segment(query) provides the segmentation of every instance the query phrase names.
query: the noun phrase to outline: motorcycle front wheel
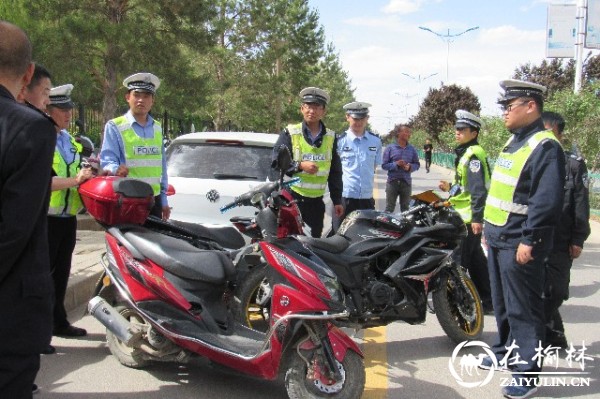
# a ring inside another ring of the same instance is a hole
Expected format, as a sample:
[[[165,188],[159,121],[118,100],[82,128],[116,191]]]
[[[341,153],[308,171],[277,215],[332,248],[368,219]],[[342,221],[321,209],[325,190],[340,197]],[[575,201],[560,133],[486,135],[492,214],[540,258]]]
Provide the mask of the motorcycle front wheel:
[[[234,293],[235,298],[233,306],[233,313],[236,321],[252,329],[264,332],[268,331],[269,327],[271,297],[272,293],[272,287],[266,275],[267,264],[260,264],[251,269],[245,277],[237,286]]]
[[[344,359],[341,363],[336,360],[341,376],[340,380],[332,380],[322,375],[323,366],[322,365],[323,359],[313,351],[305,357],[294,351],[285,375],[285,386],[290,399],[316,399],[323,398],[350,399],[360,399],[363,393],[365,382],[365,370],[363,359],[355,352],[348,350]]]
[[[473,282],[466,274],[462,272],[455,273],[444,273],[440,278],[439,288],[432,293],[434,307],[436,316],[445,333],[457,344],[464,341],[477,340],[481,337],[484,326],[484,314],[480,298]]]

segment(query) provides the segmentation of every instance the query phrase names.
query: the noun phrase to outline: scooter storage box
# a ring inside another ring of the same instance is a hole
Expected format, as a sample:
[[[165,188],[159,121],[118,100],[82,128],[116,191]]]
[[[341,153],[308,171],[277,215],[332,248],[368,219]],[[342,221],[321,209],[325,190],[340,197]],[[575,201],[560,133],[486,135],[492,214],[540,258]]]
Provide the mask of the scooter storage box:
[[[147,218],[154,204],[154,194],[151,186],[147,183],[137,179],[114,176],[104,176],[91,179],[80,185],[79,192],[83,202],[89,214],[99,222],[107,225],[130,224],[143,224]]]

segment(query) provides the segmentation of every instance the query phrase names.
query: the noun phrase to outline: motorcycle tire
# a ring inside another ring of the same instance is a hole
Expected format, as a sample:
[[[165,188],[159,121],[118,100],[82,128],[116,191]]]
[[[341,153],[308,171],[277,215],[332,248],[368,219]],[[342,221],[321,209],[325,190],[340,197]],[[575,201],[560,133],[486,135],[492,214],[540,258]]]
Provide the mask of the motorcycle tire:
[[[457,344],[464,341],[479,340],[482,334],[484,326],[484,315],[481,301],[477,291],[473,282],[466,274],[461,273],[464,280],[464,285],[453,275],[445,272],[440,281],[439,288],[432,293],[434,307],[437,318],[445,333]]]
[[[311,368],[317,367],[320,361],[313,361],[314,352],[304,360],[296,351],[292,351],[291,356],[285,376],[285,386],[290,399],[309,399],[330,398],[334,397],[337,399],[360,399],[364,391],[365,379],[365,368],[363,360],[358,354],[350,350],[348,350],[344,359],[341,363],[337,362],[339,370],[342,374],[343,381],[323,381],[319,379],[309,379],[308,376],[318,374],[318,370],[308,370],[307,361],[311,364]]]
[[[236,321],[248,327],[258,331],[267,332],[269,328],[270,309],[271,299],[271,286],[266,276],[267,272],[267,264],[260,264],[251,269],[242,281],[236,287],[234,293],[235,299],[233,302],[233,313]]]
[[[144,352],[140,349],[131,347],[126,345],[111,332],[107,328],[106,333],[108,346],[110,351],[117,359],[120,363],[130,368],[141,369],[149,365],[150,361],[146,357]],[[114,308],[124,317],[128,320],[145,324],[147,322],[132,309],[121,305]]]

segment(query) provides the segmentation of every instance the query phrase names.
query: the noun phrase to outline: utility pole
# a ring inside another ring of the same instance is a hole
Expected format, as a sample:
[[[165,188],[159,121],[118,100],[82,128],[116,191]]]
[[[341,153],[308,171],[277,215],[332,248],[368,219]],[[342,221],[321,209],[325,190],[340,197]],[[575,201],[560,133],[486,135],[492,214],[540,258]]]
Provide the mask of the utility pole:
[[[581,89],[582,83],[583,55],[583,51],[585,43],[585,38],[586,34],[585,27],[586,26],[585,21],[587,13],[587,0],[577,0],[577,7],[576,17],[577,21],[577,29],[575,57],[576,64],[575,65],[575,72],[574,93],[578,93]]]

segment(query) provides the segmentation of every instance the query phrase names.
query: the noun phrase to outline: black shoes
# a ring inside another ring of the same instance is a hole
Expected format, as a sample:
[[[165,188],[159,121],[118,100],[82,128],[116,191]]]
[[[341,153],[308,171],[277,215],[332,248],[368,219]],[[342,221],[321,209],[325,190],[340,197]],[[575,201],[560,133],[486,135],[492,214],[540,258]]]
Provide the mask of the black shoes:
[[[49,345],[41,351],[41,355],[42,354],[48,355],[53,354],[56,352],[56,348],[54,346],[50,345]]]
[[[81,337],[87,335],[87,331],[85,329],[76,327],[71,325],[67,325],[69,326],[59,328],[55,327],[53,331],[53,335],[57,336],[68,337]]]
[[[32,387],[32,394],[35,394],[39,392],[39,388],[38,388],[37,384],[34,383]]]

